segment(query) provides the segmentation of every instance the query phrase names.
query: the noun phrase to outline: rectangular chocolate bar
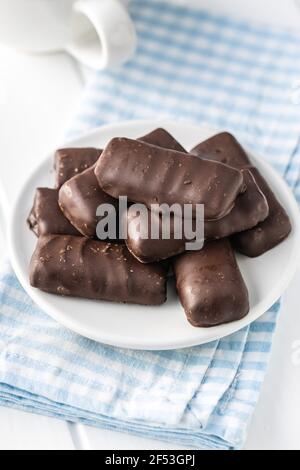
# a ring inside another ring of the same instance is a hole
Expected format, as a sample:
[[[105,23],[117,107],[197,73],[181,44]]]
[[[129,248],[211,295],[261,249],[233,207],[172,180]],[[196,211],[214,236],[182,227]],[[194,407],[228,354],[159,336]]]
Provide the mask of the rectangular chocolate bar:
[[[244,169],[253,166],[246,152],[233,135],[227,132],[223,132],[216,135],[209,139],[202,142],[193,149],[192,149],[190,153],[202,158],[223,163],[237,169]]]
[[[221,133],[200,144],[192,150],[193,154],[216,161],[226,163],[238,169],[249,168],[262,192],[265,194],[269,207],[269,217],[254,228],[238,235],[234,236],[233,241],[235,248],[243,254],[250,257],[257,257],[262,255],[283,242],[289,235],[292,229],[291,223],[287,213],[274,194],[269,185],[260,173],[258,169],[254,168],[246,153],[234,137],[228,133]]]
[[[163,148],[178,151],[184,153],[188,153],[182,146],[169,132],[162,128],[158,128],[146,135],[138,139],[143,142]]]
[[[66,148],[64,149],[60,149],[56,151],[54,159],[54,163],[56,187],[58,189],[67,181],[73,177],[81,173],[96,163],[100,156],[102,152],[102,150],[94,148]]]
[[[244,178],[244,182],[247,188],[243,194],[239,195],[232,211],[222,219],[215,221],[205,221],[205,237],[207,240],[227,238],[236,233],[256,227],[260,222],[265,221],[269,214],[269,206],[265,196],[253,175],[252,170],[245,169],[241,170]]]
[[[60,188],[59,195],[59,206],[66,217],[79,232],[86,237],[93,238],[96,236],[96,231],[97,225],[100,219],[97,215],[97,208],[103,204],[111,204],[118,211],[118,200],[113,198],[103,191],[99,186],[94,172],[95,166],[93,166],[82,173],[70,179]]]
[[[125,138],[113,138],[106,147],[96,165],[95,173],[101,188],[113,197],[127,196],[130,201],[143,203],[150,208],[152,204],[166,204],[170,205],[178,203],[182,208],[184,204],[191,204],[193,208],[193,216],[196,216],[196,204],[205,204],[205,218],[209,220],[222,218],[232,210],[237,196],[244,190],[243,177],[240,171],[219,163],[205,160],[183,153],[162,148]]]
[[[117,202],[101,191],[93,171],[88,171],[98,160],[102,150],[90,148],[84,149],[62,149],[57,151],[55,157],[56,178],[57,184],[60,188],[64,183],[69,182],[62,190],[60,194],[60,204],[67,217],[77,226],[80,233],[85,236],[90,237],[95,237],[96,233],[96,226],[99,220],[96,216],[96,211],[98,206],[103,203],[113,203],[117,208]],[[165,130],[159,128],[140,138],[139,140],[163,147],[168,147],[179,150],[185,151],[181,145]],[[76,180],[68,181],[77,176]]]
[[[257,185],[252,174],[249,170],[242,170],[247,190],[242,194],[237,197],[235,205],[233,209],[228,215],[221,219],[214,221],[205,221],[204,226],[204,235],[205,239],[220,239],[228,237],[234,234],[254,227],[260,222],[266,219],[269,213],[269,208],[265,197]],[[128,233],[126,243],[129,250],[141,262],[145,263],[163,260],[186,251],[186,238],[176,239],[174,235],[174,217],[171,218],[170,225],[170,240],[163,239],[162,233],[162,218],[157,216],[155,219],[159,225],[159,239],[151,240],[151,219],[155,217],[155,214],[148,214],[147,227],[143,227],[144,219],[138,217],[129,210],[126,215],[127,231]],[[184,236],[184,225],[183,220],[178,221],[178,218],[175,224],[179,222],[182,228],[182,233]],[[192,228],[195,232],[195,223]]]
[[[79,235],[79,233],[63,214],[58,204],[58,189],[39,188],[36,190],[33,207],[27,220],[29,227],[37,236],[51,234],[74,235]]]
[[[144,305],[162,305],[166,299],[167,273],[165,267],[160,264],[142,265],[130,254],[124,245],[118,245],[101,242],[80,237],[48,235],[40,237],[30,265],[30,282],[32,286],[46,292],[58,295],[110,301],[125,303],[132,303]]]
[[[267,183],[256,168],[252,168],[251,170],[257,183],[266,197],[270,209],[268,218],[250,230],[244,231],[231,237],[234,246],[240,253],[253,258],[260,256],[279,245],[282,242],[290,235],[292,228],[290,220],[285,210],[279,202]]]
[[[225,240],[209,242],[201,251],[195,252],[187,252],[175,258],[173,262],[177,291],[188,320],[194,327],[211,327],[236,321],[245,317],[249,311],[249,298],[248,291],[236,261],[235,256],[229,241]]]
[[[126,214],[124,215],[127,228],[127,236],[125,242],[128,249],[141,263],[149,263],[162,261],[170,258],[185,251],[185,242],[184,238],[176,239],[174,235],[174,224],[178,221],[181,227],[183,226],[183,221],[173,216],[170,217],[169,225],[170,227],[170,239],[163,239],[163,220],[161,216],[154,212],[148,211],[147,216],[145,220],[129,208]],[[152,227],[152,219],[159,229],[159,239],[151,239]],[[147,223],[146,227],[142,224]],[[145,233],[146,237],[143,234]]]

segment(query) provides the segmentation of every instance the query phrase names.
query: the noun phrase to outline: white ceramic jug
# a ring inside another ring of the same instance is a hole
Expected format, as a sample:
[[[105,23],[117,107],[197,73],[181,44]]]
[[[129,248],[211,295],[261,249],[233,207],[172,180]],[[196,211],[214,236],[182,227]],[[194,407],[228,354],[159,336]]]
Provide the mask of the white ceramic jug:
[[[100,69],[118,65],[131,57],[136,47],[136,37],[134,25],[128,13],[126,0],[0,0],[0,42],[21,50],[33,52],[45,52],[61,50],[66,50],[82,63],[93,68]]]

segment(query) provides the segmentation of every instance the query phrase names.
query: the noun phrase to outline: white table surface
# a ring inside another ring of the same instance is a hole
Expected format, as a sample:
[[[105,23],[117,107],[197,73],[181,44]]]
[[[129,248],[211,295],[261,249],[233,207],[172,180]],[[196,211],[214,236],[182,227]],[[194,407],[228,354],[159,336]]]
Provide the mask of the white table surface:
[[[84,75],[73,61],[65,54],[42,56],[21,55],[0,47],[0,186],[0,200],[8,207],[20,184],[42,157],[59,142],[76,108],[84,83]],[[284,306],[274,342],[273,353],[261,396],[249,430],[246,449],[300,449],[300,434],[299,430],[300,414],[299,400],[300,392],[300,336],[299,295],[300,269],[284,297]],[[53,419],[25,413],[0,407],[0,449],[162,449],[174,449],[175,446],[155,441],[63,422]],[[300,26],[300,15],[293,0],[254,0],[247,2],[243,0],[210,0],[211,8],[249,17],[257,17],[259,11],[260,19],[291,26]],[[0,264],[5,253],[4,242],[0,236]],[[204,0],[194,2],[204,4]],[[272,18],[269,16],[271,6]]]

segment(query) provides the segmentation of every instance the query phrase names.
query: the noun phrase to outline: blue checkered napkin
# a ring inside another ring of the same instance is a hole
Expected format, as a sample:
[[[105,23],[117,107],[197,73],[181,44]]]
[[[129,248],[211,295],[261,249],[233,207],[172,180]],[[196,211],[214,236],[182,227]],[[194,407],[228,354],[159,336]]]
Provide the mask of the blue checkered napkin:
[[[257,401],[268,361],[279,308],[279,303],[252,325],[229,337],[204,346],[179,351],[157,352],[142,352],[119,349],[98,344],[64,329],[36,307],[25,294],[8,266],[0,276],[0,404],[69,420],[165,440],[203,449],[234,449],[242,447],[245,440],[247,427]],[[155,0],[132,1],[131,8],[139,34],[139,49],[133,61],[116,71],[99,73],[87,90],[73,131],[77,133],[104,123],[137,118],[175,118],[204,124],[232,131],[246,144],[266,157],[285,178],[300,199],[299,168],[300,109],[296,106],[300,73],[300,35],[229,19]]]

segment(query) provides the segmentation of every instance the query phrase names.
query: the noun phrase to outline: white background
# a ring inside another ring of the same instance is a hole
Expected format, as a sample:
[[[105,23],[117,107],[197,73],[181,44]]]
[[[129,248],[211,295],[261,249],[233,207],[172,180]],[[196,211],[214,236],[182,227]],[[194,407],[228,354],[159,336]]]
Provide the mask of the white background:
[[[44,56],[23,55],[0,47],[0,202],[8,211],[10,201],[14,198],[20,184],[45,154],[60,142],[65,130],[75,111],[85,80],[85,75],[77,65],[64,53]],[[246,449],[300,449],[300,408],[299,404],[300,390],[300,333],[299,291],[300,269],[285,296],[283,309],[274,344],[272,358],[261,396],[249,432],[249,436],[246,445]],[[172,449],[174,446],[154,441],[62,422],[49,418],[24,413],[0,407],[0,449]],[[233,15],[300,28],[300,13],[294,0],[192,0],[188,2],[204,6]],[[0,263],[5,251],[5,245],[0,234]],[[185,0],[176,0],[184,4]]]

